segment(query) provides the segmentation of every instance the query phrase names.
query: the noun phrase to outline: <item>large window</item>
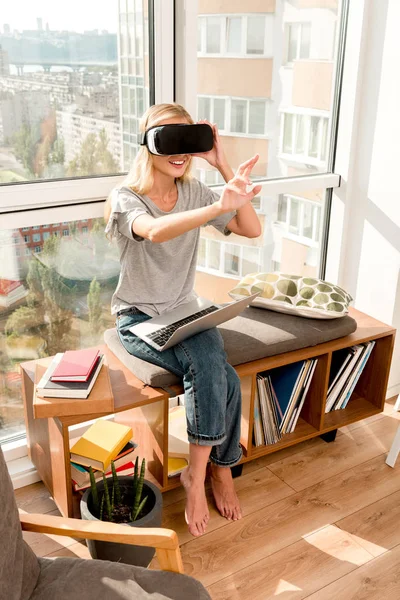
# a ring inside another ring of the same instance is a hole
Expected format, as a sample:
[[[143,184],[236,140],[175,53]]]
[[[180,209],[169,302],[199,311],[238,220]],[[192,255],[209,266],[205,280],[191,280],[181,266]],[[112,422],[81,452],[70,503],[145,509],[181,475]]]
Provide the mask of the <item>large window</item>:
[[[0,34],[0,174],[0,184],[58,178],[114,174],[128,169],[138,149],[137,138],[138,120],[149,103],[147,20],[147,2],[143,0],[103,2],[73,0],[63,6],[44,0],[25,4],[22,12],[20,3],[9,3],[3,6]]]
[[[72,1],[65,8],[45,0],[31,4],[9,3],[3,7],[0,35],[0,185],[0,212],[8,212],[1,225],[0,284],[0,440],[24,430],[18,363],[71,348],[87,347],[101,341],[104,329],[113,325],[109,304],[120,270],[115,248],[104,238],[101,202],[129,168],[138,150],[139,119],[153,98],[158,102],[181,101],[195,118],[205,118],[218,125],[228,162],[234,168],[257,152],[260,157],[252,175],[262,183],[262,190],[253,203],[262,224],[262,235],[255,240],[232,235],[227,238],[214,229],[202,228],[198,260],[198,292],[209,297],[251,272],[273,270],[319,276],[328,203],[326,189],[338,185],[339,177],[329,172],[329,149],[334,131],[334,75],[337,67],[337,37],[341,31],[341,2],[227,2],[181,3],[155,2],[155,19],[149,24],[148,0],[118,0],[114,2]],[[208,185],[221,186],[223,177],[203,160],[195,158],[193,173]],[[148,46],[154,36],[155,48]]]
[[[43,231],[48,225],[36,226],[40,231],[29,236],[24,235],[26,230],[33,232],[34,227],[27,227],[14,230],[0,230],[0,364],[0,441],[20,431],[24,426],[20,376],[18,366],[21,361],[47,356],[69,349],[85,348],[102,342],[104,329],[113,326],[114,320],[110,313],[110,299],[119,275],[119,262],[115,246],[110,246],[104,235],[104,224],[102,219],[90,219],[83,221],[71,221],[66,224],[54,223],[51,232]]]

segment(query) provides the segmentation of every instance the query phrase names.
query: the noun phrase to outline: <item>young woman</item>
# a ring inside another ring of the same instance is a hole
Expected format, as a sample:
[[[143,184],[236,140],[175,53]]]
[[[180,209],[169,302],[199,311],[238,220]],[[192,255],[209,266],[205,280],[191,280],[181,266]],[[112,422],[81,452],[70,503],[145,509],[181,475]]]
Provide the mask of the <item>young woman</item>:
[[[211,460],[211,485],[217,508],[229,520],[241,519],[241,510],[234,487],[230,467],[238,463],[242,456],[240,441],[241,400],[240,383],[235,371],[227,362],[220,333],[214,328],[193,336],[165,351],[158,352],[130,332],[128,328],[193,299],[196,295],[193,290],[200,230],[200,226],[211,225],[227,236],[232,232],[247,237],[258,237],[261,232],[260,223],[250,201],[262,189],[258,185],[247,193],[246,188],[251,183],[249,177],[258,155],[240,165],[235,175],[227,163],[216,126],[211,124],[214,135],[214,145],[211,151],[199,155],[220,172],[227,183],[220,197],[189,174],[193,155],[153,156],[145,146],[141,147],[124,184],[112,193],[105,207],[106,233],[116,238],[120,253],[121,271],[118,284],[112,299],[112,313],[117,315],[116,324],[122,344],[129,353],[164,368],[183,379],[189,445],[189,465],[180,475],[187,497],[185,516],[191,535],[198,536],[204,533],[209,519],[209,512],[204,487],[207,463]],[[172,124],[193,124],[192,118],[182,106],[175,104],[163,104],[150,107],[142,118],[141,128],[143,132],[154,126]]]

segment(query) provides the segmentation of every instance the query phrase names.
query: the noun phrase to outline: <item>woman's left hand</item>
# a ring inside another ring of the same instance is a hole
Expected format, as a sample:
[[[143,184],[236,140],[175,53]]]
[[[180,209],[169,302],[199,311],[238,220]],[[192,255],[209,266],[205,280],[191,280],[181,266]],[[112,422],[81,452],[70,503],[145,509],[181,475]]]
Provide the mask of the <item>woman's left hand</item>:
[[[213,129],[214,143],[213,147],[210,151],[202,153],[192,154],[192,156],[202,158],[208,162],[212,166],[219,169],[227,162],[226,159],[221,140],[219,135],[218,128],[216,124],[212,124],[206,120],[202,120],[197,122],[200,124],[207,124]]]

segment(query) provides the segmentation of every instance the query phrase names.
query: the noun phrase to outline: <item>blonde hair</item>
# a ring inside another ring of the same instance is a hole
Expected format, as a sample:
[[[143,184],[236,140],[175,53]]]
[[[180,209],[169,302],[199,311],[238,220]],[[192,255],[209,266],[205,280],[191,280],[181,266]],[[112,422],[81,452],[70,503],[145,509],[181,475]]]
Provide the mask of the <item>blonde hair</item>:
[[[111,213],[111,198],[114,191],[124,187],[129,187],[135,192],[142,195],[147,194],[152,188],[154,181],[154,168],[151,154],[146,146],[141,146],[136,156],[131,168],[124,181],[113,190],[107,199],[104,209],[104,218],[107,224]],[[175,118],[183,118],[187,120],[189,124],[193,124],[194,122],[191,116],[182,105],[173,103],[169,104],[166,103],[150,106],[143,115],[140,124],[140,131],[143,133],[151,127],[156,126],[168,119]],[[179,179],[183,181],[190,178],[190,171],[192,159],[190,157],[187,163],[184,173]]]

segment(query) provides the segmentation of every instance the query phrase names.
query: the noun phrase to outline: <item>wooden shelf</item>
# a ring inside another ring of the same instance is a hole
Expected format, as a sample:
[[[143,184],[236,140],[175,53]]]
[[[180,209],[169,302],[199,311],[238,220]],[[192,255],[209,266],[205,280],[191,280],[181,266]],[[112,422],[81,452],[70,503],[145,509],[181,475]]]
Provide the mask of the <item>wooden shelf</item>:
[[[315,346],[277,355],[236,366],[242,385],[242,399],[241,442],[244,448],[244,463],[376,414],[383,410],[396,331],[392,327],[351,308],[350,315],[357,320],[357,329],[353,334]],[[164,491],[176,488],[180,485],[179,477],[168,479],[167,471],[168,441],[168,416],[169,394],[163,390],[145,385],[139,380],[103,345],[100,349],[107,354],[114,400],[115,421],[131,425],[135,440],[138,444],[138,454],[147,460],[148,476]],[[57,418],[33,419],[32,403],[35,363],[49,361],[42,359],[21,364],[25,416],[29,454],[41,478],[49,490],[62,514],[69,517],[79,516],[79,493],[72,493],[69,453],[69,426],[103,416],[99,414]],[[254,420],[254,400],[256,385],[256,374],[276,367],[314,357],[319,359],[295,431],[284,436],[278,443],[256,447],[252,445]],[[335,351],[371,340],[377,341],[346,408],[325,414],[325,409],[332,355]],[[176,394],[182,393],[182,387],[175,386]]]
[[[339,428],[362,419],[366,418],[379,413],[382,410],[364,398],[359,396],[354,392],[346,408],[332,411],[324,415],[324,419],[323,432]]]
[[[264,455],[298,443],[316,436],[320,435],[320,431],[315,428],[301,418],[299,418],[295,431],[289,434],[285,434],[279,442],[272,444],[257,446],[253,446],[251,450],[251,458],[258,458]]]

